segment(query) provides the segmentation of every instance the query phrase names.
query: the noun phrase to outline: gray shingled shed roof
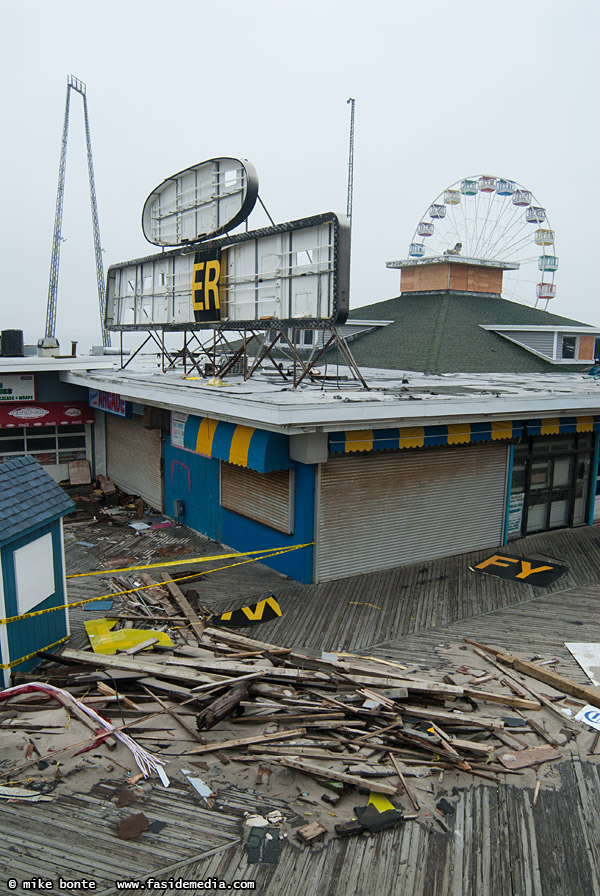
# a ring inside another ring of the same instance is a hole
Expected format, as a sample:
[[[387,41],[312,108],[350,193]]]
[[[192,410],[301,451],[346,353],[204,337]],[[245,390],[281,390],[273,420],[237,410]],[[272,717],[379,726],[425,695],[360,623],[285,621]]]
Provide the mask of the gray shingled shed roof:
[[[0,545],[71,511],[74,507],[73,501],[33,457],[27,455],[14,458],[0,464]]]

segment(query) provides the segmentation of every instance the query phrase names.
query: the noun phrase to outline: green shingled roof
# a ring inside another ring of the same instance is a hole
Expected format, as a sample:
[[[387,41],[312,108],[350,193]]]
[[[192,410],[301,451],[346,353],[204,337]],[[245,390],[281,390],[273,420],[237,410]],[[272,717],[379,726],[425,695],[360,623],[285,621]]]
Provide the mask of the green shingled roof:
[[[549,325],[586,326],[580,322],[497,297],[447,292],[446,293],[406,294],[396,298],[351,310],[349,316],[350,320],[390,320],[394,323],[357,337],[351,341],[351,351],[359,366],[441,373],[460,372],[542,372],[566,370],[574,372],[591,365],[553,365],[495,333],[484,330],[480,325]]]

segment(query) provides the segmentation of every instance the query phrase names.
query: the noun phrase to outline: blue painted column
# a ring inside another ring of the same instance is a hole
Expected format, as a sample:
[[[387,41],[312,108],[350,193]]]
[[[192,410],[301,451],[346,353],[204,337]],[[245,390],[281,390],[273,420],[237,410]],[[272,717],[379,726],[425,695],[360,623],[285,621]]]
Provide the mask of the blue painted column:
[[[510,444],[509,448],[507,476],[506,495],[505,511],[504,528],[502,544],[503,545],[507,544],[508,540],[509,519],[510,503],[512,488],[512,480],[514,457],[514,445]]]
[[[594,508],[596,493],[596,488],[598,473],[600,450],[600,432],[595,432],[595,448],[590,470],[590,475],[588,521],[587,519],[588,525],[592,525],[594,520]]]

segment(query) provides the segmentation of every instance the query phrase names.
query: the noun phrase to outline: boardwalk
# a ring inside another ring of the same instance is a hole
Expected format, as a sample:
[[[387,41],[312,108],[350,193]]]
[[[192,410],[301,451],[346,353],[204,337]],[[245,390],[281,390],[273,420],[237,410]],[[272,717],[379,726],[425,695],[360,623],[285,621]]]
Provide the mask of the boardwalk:
[[[242,811],[278,805],[290,816],[298,810],[267,789],[237,792],[224,773],[218,795],[219,809],[210,812],[176,782],[168,791],[150,784],[135,806],[151,820],[168,825],[129,844],[116,838],[117,821],[130,811],[116,808],[115,797],[122,779],[116,774],[102,776],[85,792],[62,796],[47,804],[0,804],[0,818],[5,835],[0,850],[0,879],[43,875],[83,877],[91,867],[100,893],[114,894],[113,880],[127,876],[257,881],[256,892],[270,896],[302,896],[306,893],[411,896],[599,896],[600,839],[596,817],[600,777],[598,760],[587,755],[593,735],[587,731],[561,749],[562,757],[545,779],[537,805],[533,806],[534,771],[500,784],[481,782],[454,792],[451,773],[443,782],[456,811],[445,818],[446,831],[421,814],[416,821],[377,835],[331,840],[309,848],[290,840],[284,844],[278,865],[248,865],[243,842]],[[218,611],[267,593],[277,593],[284,617],[246,631],[271,642],[317,650],[345,650],[386,658],[437,672],[457,668],[465,635],[531,658],[535,653],[559,659],[559,671],[585,684],[586,677],[564,646],[565,641],[600,641],[600,526],[534,536],[510,545],[514,556],[555,559],[570,570],[547,589],[476,574],[469,567],[491,552],[479,552],[313,586],[300,586],[256,564],[210,575],[200,587],[203,602]],[[192,556],[215,553],[216,546],[183,529],[139,538],[126,532],[94,537],[71,529],[66,541],[70,571],[98,568],[100,554],[131,555],[138,562],[154,562],[157,547],[177,547],[184,540]],[[100,593],[109,580],[69,580],[72,600]],[[74,627],[90,613],[74,612]],[[82,540],[96,543],[93,549],[76,543]],[[414,786],[427,789],[430,778]]]

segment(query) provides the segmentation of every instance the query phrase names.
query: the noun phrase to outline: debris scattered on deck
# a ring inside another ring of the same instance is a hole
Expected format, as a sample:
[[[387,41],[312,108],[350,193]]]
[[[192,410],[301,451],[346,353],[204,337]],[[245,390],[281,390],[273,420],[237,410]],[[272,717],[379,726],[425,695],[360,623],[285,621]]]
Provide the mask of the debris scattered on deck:
[[[584,723],[600,731],[600,711],[595,706],[587,705],[580,710],[575,717],[576,720]]]
[[[570,642],[564,645],[569,650],[583,670],[588,676],[594,686],[600,687],[600,643],[592,643]]]
[[[205,800],[206,804],[210,807],[215,795],[210,786],[205,783],[200,777],[194,775],[190,770],[181,768],[182,774],[186,777],[190,784],[199,795]]]
[[[127,651],[142,646],[153,646],[147,644],[148,640],[166,647],[175,646],[167,633],[158,631],[145,629],[136,629],[132,628],[113,631],[118,621],[105,618],[85,621],[85,628],[94,652],[109,655],[115,654],[119,651]]]
[[[149,830],[149,822],[145,814],[141,812],[128,817],[122,820],[119,825],[119,838],[126,840],[135,839],[142,833]]]
[[[103,563],[115,592],[114,616],[86,623],[93,649],[63,648],[35,672],[49,684],[29,683],[0,695],[7,702],[0,726],[14,738],[44,732],[44,749],[21,754],[3,773],[9,781],[0,792],[2,798],[25,799],[51,798],[25,786],[31,774],[60,780],[61,769],[55,757],[93,749],[95,762],[102,761],[109,736],[120,743],[113,766],[121,767],[124,786],[114,789],[117,809],[142,801],[145,788],[169,781],[163,765],[168,763],[174,789],[183,787],[179,769],[206,809],[219,810],[223,793],[234,783],[249,789],[260,802],[249,804],[246,819],[248,862],[275,863],[291,825],[299,842],[319,845],[327,837],[372,834],[417,818],[450,832],[454,822],[453,789],[475,778],[495,784],[519,776],[532,791],[534,807],[541,792],[537,776],[547,775],[569,739],[584,729],[580,712],[570,721],[566,715],[582,708],[565,694],[593,704],[594,688],[580,685],[555,671],[554,659],[523,659],[473,640],[457,662],[440,671],[422,670],[375,656],[284,647],[234,632],[228,626],[279,617],[282,611],[273,595],[213,617],[192,592],[182,593],[172,574],[126,569],[140,563],[133,555],[123,555]],[[153,828],[142,812],[121,820],[118,836],[130,840]],[[48,697],[65,693],[63,715],[53,723]],[[142,772],[124,777],[132,762],[121,746],[127,746]],[[162,551],[164,557],[184,553],[175,545]],[[368,796],[367,805],[355,806],[357,793]],[[86,717],[89,735],[74,730]],[[286,794],[288,809],[270,794]],[[115,520],[124,514],[118,509],[104,517]],[[139,745],[149,741],[149,752]]]
[[[323,838],[328,833],[327,828],[315,820],[307,825],[300,828],[296,831],[298,837],[304,842],[310,844]]]

